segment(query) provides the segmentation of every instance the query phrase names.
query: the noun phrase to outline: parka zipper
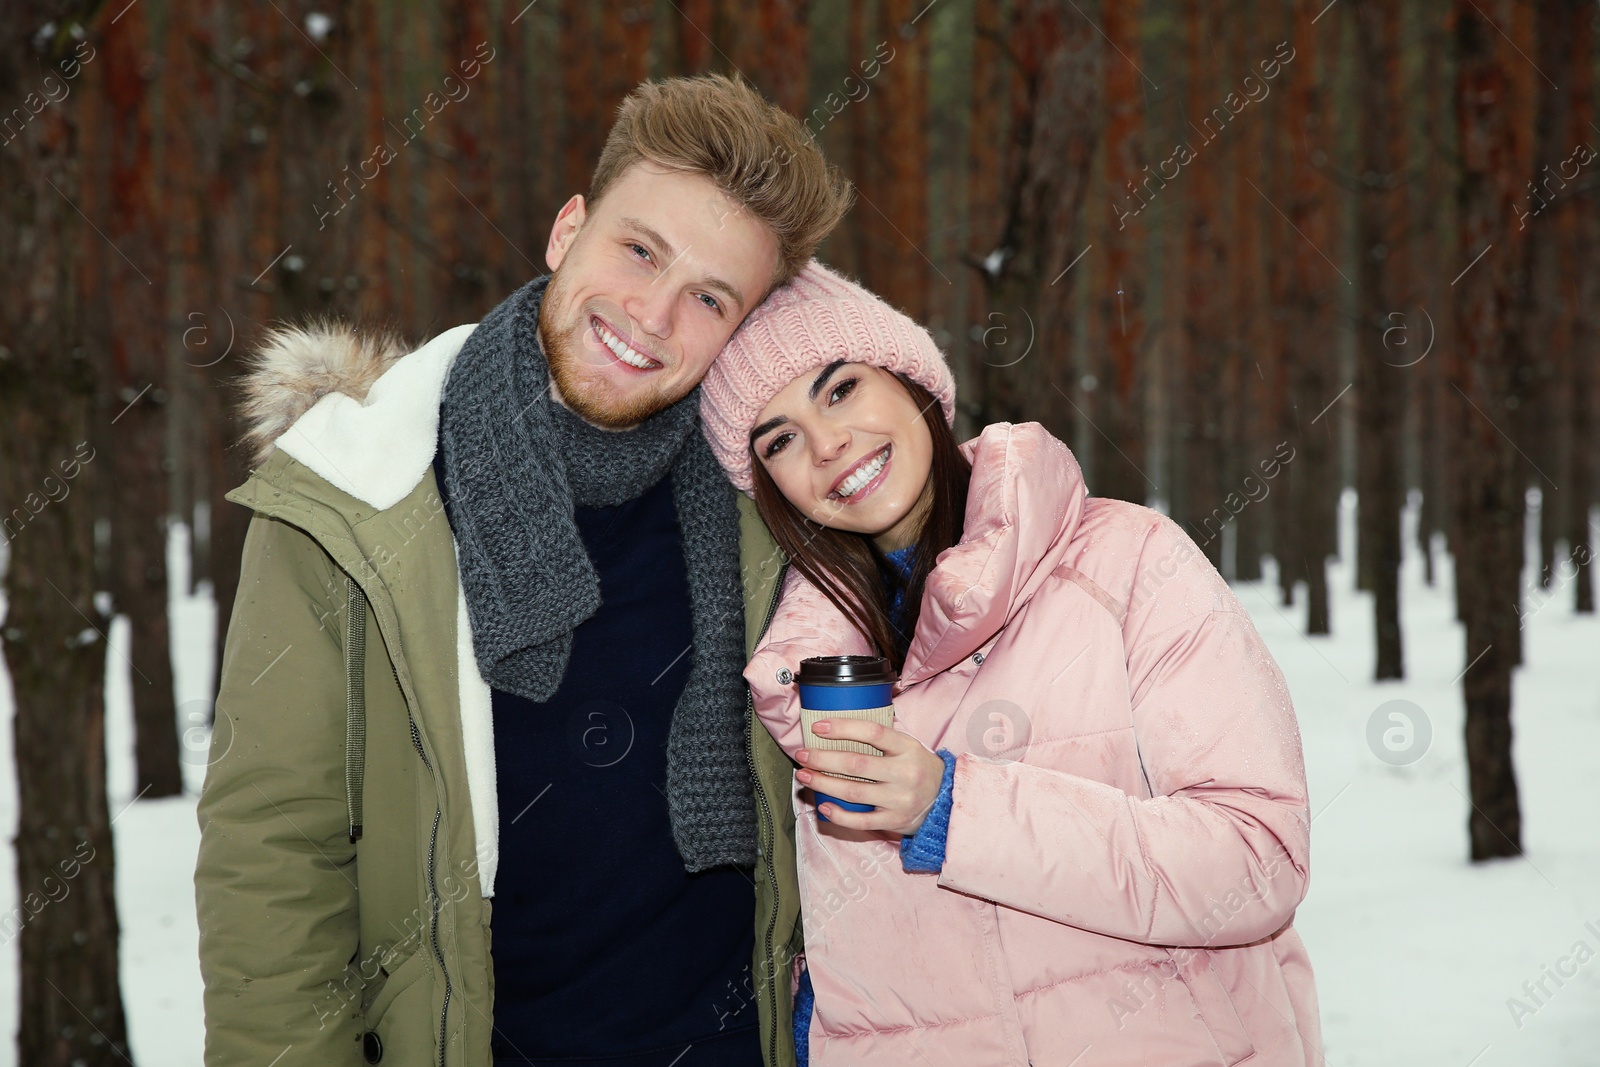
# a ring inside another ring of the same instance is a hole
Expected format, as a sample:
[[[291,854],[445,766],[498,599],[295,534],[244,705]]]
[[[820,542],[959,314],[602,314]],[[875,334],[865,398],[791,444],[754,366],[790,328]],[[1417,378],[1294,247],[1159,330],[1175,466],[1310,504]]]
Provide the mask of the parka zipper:
[[[448,1009],[453,989],[438,940],[439,898],[436,886],[435,861],[437,834],[442,814],[442,807],[437,803],[430,837],[427,866],[428,887],[431,909],[430,943],[445,983],[445,989],[440,1021],[437,1062],[440,1067],[444,1065],[447,1030]],[[422,745],[420,733],[415,721],[408,712],[408,720],[413,743],[431,777],[433,769]]]
[[[764,961],[769,964],[773,961],[773,940],[777,923],[779,886],[770,853],[776,835],[774,816],[761,783],[754,759],[754,730],[758,728],[754,720],[754,707],[753,694],[747,688],[747,719],[751,731],[747,737],[747,758],[756,797],[769,831],[768,840],[763,843],[767,851],[765,858],[772,890],[772,911],[763,941]],[[773,1020],[767,1064],[777,1063],[778,1029],[776,1015],[778,974],[769,977],[769,1018]],[[784,580],[789,564],[785,561],[778,572],[765,616],[757,635],[757,640],[764,635],[776,613]]]

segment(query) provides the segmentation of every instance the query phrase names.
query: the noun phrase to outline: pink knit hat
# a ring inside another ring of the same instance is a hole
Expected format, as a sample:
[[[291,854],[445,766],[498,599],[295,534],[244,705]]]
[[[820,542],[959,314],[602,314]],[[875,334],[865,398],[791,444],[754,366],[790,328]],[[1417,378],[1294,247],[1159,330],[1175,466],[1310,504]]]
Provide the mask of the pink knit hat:
[[[743,323],[713,364],[701,387],[700,413],[702,429],[716,457],[735,486],[750,496],[753,492],[749,435],[765,405],[796,377],[840,360],[870,364],[892,372],[901,372],[928,389],[940,402],[946,422],[953,425],[955,388],[952,375],[927,330],[866,289],[812,260],[791,282],[772,293]]]

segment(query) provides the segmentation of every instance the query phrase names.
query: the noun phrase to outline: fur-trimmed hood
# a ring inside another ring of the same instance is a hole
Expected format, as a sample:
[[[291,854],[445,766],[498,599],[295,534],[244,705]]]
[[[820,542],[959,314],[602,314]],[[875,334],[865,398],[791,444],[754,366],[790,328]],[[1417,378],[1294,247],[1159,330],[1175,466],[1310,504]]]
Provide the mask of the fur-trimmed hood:
[[[250,358],[240,386],[244,396],[239,408],[246,424],[243,440],[249,448],[253,465],[265,460],[282,434],[327,394],[340,393],[362,402],[373,384],[393,363],[411,350],[397,334],[389,331],[365,331],[346,323],[323,319],[303,326],[280,325],[271,329]]]
[[[244,399],[241,408],[247,427],[244,437],[257,466],[276,448],[285,452],[341,490],[379,510],[393,506],[421,481],[435,454],[442,389],[454,360],[476,323],[450,329],[412,350],[391,332],[367,332],[345,324],[324,322],[275,329],[253,356],[243,382]]]

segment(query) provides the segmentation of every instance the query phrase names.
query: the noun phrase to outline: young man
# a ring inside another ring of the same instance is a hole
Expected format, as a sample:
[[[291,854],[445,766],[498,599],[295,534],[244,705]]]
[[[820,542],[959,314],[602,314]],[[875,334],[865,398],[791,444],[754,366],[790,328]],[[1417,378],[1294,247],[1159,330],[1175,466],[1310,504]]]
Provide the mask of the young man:
[[[784,764],[750,734],[742,680],[748,633],[740,583],[742,523],[748,594],[774,570],[697,429],[695,387],[744,317],[806,262],[849,205],[849,190],[798,123],[742,83],[704,76],[641,85],[618,111],[587,197],[575,196],[557,214],[545,256],[553,274],[531,281],[475,325],[454,328],[413,352],[336,327],[282,331],[269,340],[246,384],[258,468],[228,499],[254,509],[222,670],[196,877],[209,1067],[384,1064],[468,1067],[554,1061],[596,1067],[742,1067],[793,1061],[787,1031],[796,910]]]

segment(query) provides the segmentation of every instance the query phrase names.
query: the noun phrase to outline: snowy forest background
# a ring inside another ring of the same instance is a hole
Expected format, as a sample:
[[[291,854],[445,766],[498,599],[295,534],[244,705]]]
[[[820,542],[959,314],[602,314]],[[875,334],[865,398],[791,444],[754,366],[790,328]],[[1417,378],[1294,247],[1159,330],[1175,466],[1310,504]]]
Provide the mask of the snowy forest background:
[[[15,826],[14,849],[0,851],[1,1064],[199,1064],[202,1037],[191,878],[215,676],[248,514],[221,498],[246,475],[232,383],[268,323],[325,314],[392,326],[414,341],[476,318],[537,272],[555,209],[586,184],[616,101],[642,78],[708,70],[739,72],[805,121],[858,188],[857,206],[821,255],[929,325],[959,376],[961,436],[999,420],[1039,420],[1074,447],[1094,493],[1152,504],[1179,520],[1238,590],[1287,674],[1302,722],[1314,818],[1313,887],[1296,920],[1317,969],[1328,1064],[1584,1064],[1600,1061],[1600,802],[1592,785],[1600,739],[1600,627],[1594,612],[1600,269],[1600,149],[1594,51],[1600,6],[1588,0],[652,0],[600,3],[571,0],[15,0],[0,21],[0,647],[3,651],[0,826]]]

